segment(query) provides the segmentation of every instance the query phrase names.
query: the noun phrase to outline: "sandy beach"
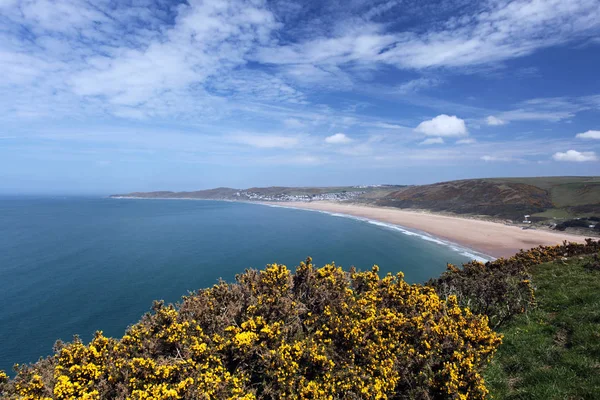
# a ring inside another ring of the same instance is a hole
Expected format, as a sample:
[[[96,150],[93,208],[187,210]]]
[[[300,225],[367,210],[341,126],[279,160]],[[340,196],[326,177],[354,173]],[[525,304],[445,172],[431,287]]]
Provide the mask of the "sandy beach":
[[[530,229],[524,230],[517,226],[512,226],[494,222],[441,215],[427,212],[411,211],[397,209],[320,201],[315,202],[297,202],[275,203],[276,205],[295,208],[317,210],[345,214],[397,225],[425,232],[429,234],[494,257],[507,257],[513,255],[521,249],[526,249],[540,245],[553,245],[561,243],[565,240],[573,242],[583,242],[587,237],[558,232]]]

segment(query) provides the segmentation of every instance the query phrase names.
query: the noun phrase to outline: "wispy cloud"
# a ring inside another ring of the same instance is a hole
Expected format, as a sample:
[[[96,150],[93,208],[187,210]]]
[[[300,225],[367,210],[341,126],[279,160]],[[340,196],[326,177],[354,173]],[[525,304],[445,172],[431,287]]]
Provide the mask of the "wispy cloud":
[[[481,157],[481,161],[482,160],[486,162],[506,162],[513,161],[513,158],[509,157],[498,156],[492,155],[485,155]]]
[[[300,144],[300,137],[269,135],[267,135],[238,134],[240,135],[230,136],[233,142],[247,145],[259,148],[267,149],[274,148],[282,148],[287,149],[295,147]]]
[[[434,87],[440,84],[440,82],[438,79],[430,78],[420,78],[411,80],[400,85],[396,87],[396,91],[401,94],[409,94],[417,92],[426,89]]]
[[[305,127],[305,123],[295,118],[286,118],[283,122],[286,127],[292,129],[300,129]]]
[[[440,144],[444,144],[444,139],[440,137],[436,137],[438,138],[428,138],[419,143],[421,145],[429,145]]]
[[[347,144],[352,142],[352,139],[347,136],[346,134],[342,133],[336,133],[336,134],[329,136],[325,138],[325,142],[331,144]]]
[[[503,120],[494,116],[488,116],[486,120],[487,124],[491,126],[495,126],[504,125],[506,122]]]
[[[460,139],[456,141],[456,144],[463,145],[467,144],[471,144],[476,143],[476,140],[472,138],[466,138],[464,139]]]
[[[4,1],[0,10],[6,27],[0,32],[0,72],[4,79],[0,85],[9,87],[15,101],[9,110],[11,114],[25,117],[90,113],[98,115],[109,113],[125,118],[201,116],[205,118],[230,115],[239,103],[253,101],[299,104],[308,103],[306,91],[326,87],[332,90],[351,90],[357,81],[367,80],[383,66],[412,70],[479,65],[523,56],[540,49],[597,34],[600,29],[600,12],[594,0],[528,2],[524,0],[505,2],[486,2],[463,8],[463,13],[423,29],[391,28],[389,23],[402,3],[395,1],[375,2],[371,6],[323,7],[317,19],[289,4],[277,3],[269,5],[262,1],[230,0],[176,4],[157,7],[153,0],[141,0],[135,3],[100,0],[92,4],[82,0],[28,0],[22,2]],[[503,121],[571,118],[574,111],[542,112],[521,108],[497,116]],[[440,78],[426,76],[402,82],[395,89],[398,93],[408,94],[440,84]],[[312,34],[283,41],[282,34],[287,30]],[[411,4],[416,10],[427,5]],[[23,36],[23,28],[31,33]]]
[[[302,64],[339,66],[355,62],[369,62],[393,65],[399,68],[420,69],[435,67],[464,67],[501,61],[530,54],[535,50],[564,43],[582,36],[593,36],[598,30],[600,12],[594,0],[577,0],[566,2],[558,0],[536,1],[517,0],[509,2],[483,2],[478,9],[467,8],[468,14],[457,16],[426,32],[398,31],[387,32],[384,26],[370,21],[359,24],[345,24],[342,32],[323,38],[314,39],[304,42],[263,48],[256,53],[256,60],[266,63],[284,65],[295,65]]]

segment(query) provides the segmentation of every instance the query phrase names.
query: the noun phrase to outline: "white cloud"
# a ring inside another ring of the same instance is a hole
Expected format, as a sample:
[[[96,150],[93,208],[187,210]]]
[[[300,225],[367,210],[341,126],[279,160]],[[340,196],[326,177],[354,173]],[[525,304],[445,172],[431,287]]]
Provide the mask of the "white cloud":
[[[444,142],[443,138],[439,137],[435,138],[428,138],[418,144],[424,145],[443,144]]]
[[[455,116],[450,116],[443,114],[429,120],[421,122],[416,128],[415,131],[430,136],[445,137],[464,136],[468,134],[468,132],[464,120],[461,119]]]
[[[471,144],[476,143],[476,140],[472,138],[464,138],[466,139],[461,139],[456,141],[456,144]]]
[[[232,141],[238,143],[248,145],[253,147],[266,149],[271,148],[293,148],[300,144],[300,140],[299,137],[282,136],[274,135],[255,135],[241,134],[230,137]]]
[[[589,130],[586,132],[577,134],[576,137],[576,138],[583,139],[595,139],[600,140],[600,131],[596,130]]]
[[[491,126],[497,126],[506,124],[506,122],[505,121],[494,116],[488,116],[486,120],[487,124]]]
[[[557,161],[578,162],[582,162],[597,161],[598,159],[594,152],[581,152],[574,150],[569,150],[565,152],[558,152],[553,155],[553,159]]]
[[[336,133],[336,134],[329,136],[325,138],[325,142],[331,144],[347,144],[351,142],[353,140],[343,133]]]

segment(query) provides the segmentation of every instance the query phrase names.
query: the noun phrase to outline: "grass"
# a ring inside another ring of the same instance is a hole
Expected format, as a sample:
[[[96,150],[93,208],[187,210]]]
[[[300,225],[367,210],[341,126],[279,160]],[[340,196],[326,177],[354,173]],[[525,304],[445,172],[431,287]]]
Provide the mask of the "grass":
[[[563,209],[552,208],[539,213],[532,214],[532,216],[537,217],[541,217],[551,219],[570,219],[574,217],[574,214],[573,214],[567,210]]]
[[[503,343],[486,373],[486,381],[493,399],[600,399],[600,271],[590,271],[584,267],[592,257],[582,259],[578,257],[567,261],[558,261],[539,265],[532,271],[538,305],[534,311],[518,317],[501,330],[504,335]]]

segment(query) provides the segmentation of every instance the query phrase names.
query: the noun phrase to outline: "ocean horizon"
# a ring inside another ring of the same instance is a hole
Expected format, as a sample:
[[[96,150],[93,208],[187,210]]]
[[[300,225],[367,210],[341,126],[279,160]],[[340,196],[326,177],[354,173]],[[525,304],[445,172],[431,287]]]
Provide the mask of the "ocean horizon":
[[[334,261],[348,270],[352,265],[363,270],[379,264],[381,274],[403,272],[407,281],[412,283],[423,282],[444,272],[447,262],[458,264],[483,256],[467,249],[420,232],[371,220],[341,214],[294,209],[285,206],[209,200],[191,201],[120,199],[97,197],[12,197],[0,197],[0,300],[4,306],[0,311],[0,368],[10,372],[14,363],[28,363],[50,354],[55,340],[71,341],[75,334],[87,342],[96,330],[103,330],[105,335],[119,337],[128,326],[138,321],[144,313],[149,311],[153,300],[176,302],[189,292],[212,286],[221,278],[229,282],[247,268],[261,268],[270,263],[286,264],[291,270],[309,255],[318,266]]]

